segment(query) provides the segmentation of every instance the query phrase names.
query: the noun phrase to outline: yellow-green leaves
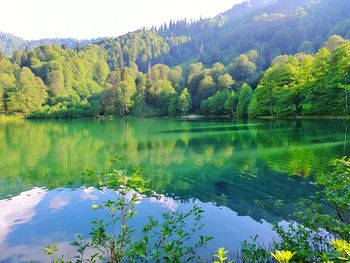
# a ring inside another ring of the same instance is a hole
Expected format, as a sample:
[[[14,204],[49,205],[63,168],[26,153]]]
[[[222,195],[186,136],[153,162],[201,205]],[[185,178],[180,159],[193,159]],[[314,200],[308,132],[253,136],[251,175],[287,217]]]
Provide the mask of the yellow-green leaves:
[[[227,261],[228,258],[226,256],[228,252],[228,251],[224,249],[226,248],[219,248],[217,252],[217,254],[213,255],[216,260],[214,260],[214,263],[233,263],[233,261]]]
[[[56,243],[54,243],[52,244],[47,246],[42,249],[42,251],[48,255],[50,255],[50,256],[54,254],[58,251]]]
[[[346,242],[348,241],[337,239],[333,240],[332,239],[331,244],[335,247],[336,251],[340,254],[340,259],[345,261],[346,260],[350,260],[350,243]]]
[[[275,259],[280,263],[286,263],[290,262],[291,259],[295,253],[293,253],[290,251],[283,251],[285,250],[279,251],[278,250],[274,253],[271,253],[271,254],[274,258]]]

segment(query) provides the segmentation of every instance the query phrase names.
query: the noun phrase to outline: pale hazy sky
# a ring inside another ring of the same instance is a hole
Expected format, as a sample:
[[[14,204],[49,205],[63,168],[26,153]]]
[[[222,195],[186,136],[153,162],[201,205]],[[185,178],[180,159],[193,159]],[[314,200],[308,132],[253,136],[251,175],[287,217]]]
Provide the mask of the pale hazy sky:
[[[140,28],[146,26],[159,25],[172,19],[190,18],[197,19],[201,16],[206,17],[213,16],[230,8],[237,3],[242,2],[242,0],[0,0],[1,5],[0,26],[0,31],[10,33],[28,39],[36,39],[50,37],[70,37],[83,39],[110,36],[117,36]]]

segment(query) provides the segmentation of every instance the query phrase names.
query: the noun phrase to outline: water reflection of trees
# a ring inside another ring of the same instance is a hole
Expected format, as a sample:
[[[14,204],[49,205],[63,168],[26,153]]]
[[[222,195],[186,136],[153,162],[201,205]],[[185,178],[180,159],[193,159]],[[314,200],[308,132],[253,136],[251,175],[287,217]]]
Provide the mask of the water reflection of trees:
[[[22,120],[0,122],[1,157],[0,171],[1,177],[0,196],[2,197],[37,186],[50,188],[67,187],[78,187],[83,184],[94,185],[93,179],[82,177],[81,172],[88,168],[96,168],[106,165],[111,152],[117,151],[124,156],[130,166],[144,167],[144,175],[157,192],[167,194],[185,201],[192,198],[227,206],[242,215],[249,215],[257,220],[265,219],[270,222],[288,216],[294,208],[298,199],[306,197],[312,190],[308,176],[326,169],[326,163],[332,158],[339,157],[348,153],[346,139],[347,121],[314,121],[308,120],[288,121],[272,120],[247,122],[213,121],[187,121],[144,119],[118,119],[111,121],[101,122],[93,120],[31,122]]]

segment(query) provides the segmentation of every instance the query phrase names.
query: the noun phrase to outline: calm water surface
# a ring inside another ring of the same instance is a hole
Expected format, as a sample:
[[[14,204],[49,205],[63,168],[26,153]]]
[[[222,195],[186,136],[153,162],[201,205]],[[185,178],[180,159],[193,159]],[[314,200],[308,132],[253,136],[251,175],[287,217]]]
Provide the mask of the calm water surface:
[[[271,229],[274,222],[286,222],[292,219],[291,215],[298,205],[298,201],[311,195],[314,191],[310,177],[315,173],[325,171],[328,160],[350,154],[350,146],[347,133],[349,122],[340,120],[324,121],[300,120],[294,121],[269,120],[259,121],[197,120],[185,121],[170,119],[116,119],[103,122],[96,120],[46,121],[28,121],[24,120],[0,121],[0,262],[48,261],[41,248],[56,241],[61,252],[70,253],[69,244],[79,232],[88,235],[93,218],[103,215],[91,210],[91,204],[111,198],[113,193],[96,190],[96,182],[88,180],[81,175],[87,169],[107,168],[111,153],[117,152],[125,157],[128,165],[143,168],[143,175],[157,193],[162,195],[161,199],[150,198],[144,199],[137,205],[138,215],[132,223],[136,228],[144,224],[149,215],[157,216],[168,210],[188,210],[195,202],[205,209],[205,234],[214,236],[214,240],[208,245],[208,254],[220,246],[236,250],[242,241],[258,233],[261,242],[271,241],[275,235]]]

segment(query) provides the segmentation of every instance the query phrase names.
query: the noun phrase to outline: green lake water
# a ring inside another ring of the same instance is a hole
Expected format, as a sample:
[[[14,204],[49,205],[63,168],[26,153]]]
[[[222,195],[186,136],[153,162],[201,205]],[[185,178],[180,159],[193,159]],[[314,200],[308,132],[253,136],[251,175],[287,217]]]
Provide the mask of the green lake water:
[[[328,160],[350,154],[350,142],[347,134],[349,122],[341,120],[280,120],[234,121],[222,119],[211,120],[141,119],[132,118],[101,121],[95,120],[39,121],[17,120],[0,120],[0,262],[47,261],[40,249],[55,241],[62,250],[70,253],[69,244],[77,233],[89,234],[91,222],[99,214],[91,210],[91,204],[107,199],[110,194],[95,190],[96,182],[83,176],[84,170],[107,167],[111,154],[116,152],[123,156],[128,166],[137,168],[142,167],[144,178],[148,180],[151,187],[161,198],[147,198],[136,205],[140,215],[131,223],[137,228],[145,222],[148,216],[156,216],[168,210],[186,210],[196,203],[205,209],[204,234],[213,235],[214,239],[203,254],[212,252],[218,247],[224,246],[229,249],[237,249],[242,241],[258,233],[262,243],[271,241],[275,235],[271,229],[274,222],[285,224],[293,219],[292,215],[301,199],[310,197],[314,191],[311,178],[313,174],[326,171]]]

